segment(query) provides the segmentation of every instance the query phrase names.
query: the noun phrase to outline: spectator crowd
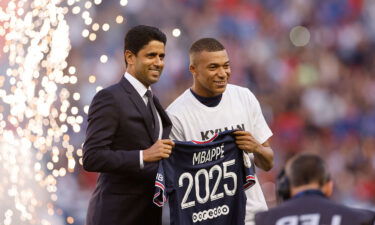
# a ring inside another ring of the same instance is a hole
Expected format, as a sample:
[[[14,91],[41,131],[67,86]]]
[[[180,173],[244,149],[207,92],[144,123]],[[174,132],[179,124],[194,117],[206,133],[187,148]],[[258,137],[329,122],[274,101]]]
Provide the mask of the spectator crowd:
[[[72,49],[67,63],[76,67],[80,82],[74,88],[81,93],[80,108],[88,105],[96,91],[97,86],[105,87],[118,81],[125,70],[123,58],[123,34],[132,26],[142,24],[157,26],[168,35],[165,68],[160,82],[153,87],[165,108],[180,94],[192,84],[192,77],[188,70],[188,49],[192,42],[202,37],[215,37],[224,43],[231,59],[232,83],[250,88],[260,101],[263,112],[274,134],[271,144],[275,152],[275,168],[269,172],[265,173],[258,170],[267,201],[271,207],[275,205],[274,182],[277,173],[287,159],[297,152],[305,151],[317,153],[326,160],[336,185],[334,199],[345,204],[371,209],[375,208],[375,24],[375,0],[321,0],[311,1],[293,0],[289,1],[265,0],[152,0],[130,0],[125,7],[120,7],[119,1],[104,1],[93,9],[93,17],[99,24],[110,23],[111,29],[107,32],[100,32],[94,42],[85,39],[80,35],[84,25],[77,15],[71,15],[67,18],[70,26]],[[80,170],[71,176],[78,178],[77,189],[87,191],[93,188],[95,176]],[[291,30],[298,26],[306,28],[309,36],[307,45],[297,47],[291,40]],[[79,146],[84,138],[84,126],[82,132],[72,140]],[[114,24],[115,15],[122,15],[125,19],[123,24]],[[102,54],[108,55],[108,62],[102,63],[99,59]],[[96,75],[96,82],[92,84],[87,81],[91,75]],[[81,206],[81,211],[72,210],[84,217],[86,208]],[[173,29],[179,29],[180,35],[174,35]]]

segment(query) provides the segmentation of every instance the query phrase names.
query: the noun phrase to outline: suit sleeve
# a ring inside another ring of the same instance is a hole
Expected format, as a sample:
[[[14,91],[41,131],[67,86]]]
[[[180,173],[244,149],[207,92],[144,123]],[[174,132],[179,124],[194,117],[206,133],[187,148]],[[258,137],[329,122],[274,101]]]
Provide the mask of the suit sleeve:
[[[139,150],[130,151],[128,150],[111,150],[110,147],[117,128],[119,123],[120,117],[119,110],[115,100],[111,93],[106,90],[102,90],[96,94],[90,106],[88,116],[88,124],[85,142],[83,146],[83,166],[85,170],[92,172],[122,173],[125,172],[136,172],[140,170],[139,155]]]

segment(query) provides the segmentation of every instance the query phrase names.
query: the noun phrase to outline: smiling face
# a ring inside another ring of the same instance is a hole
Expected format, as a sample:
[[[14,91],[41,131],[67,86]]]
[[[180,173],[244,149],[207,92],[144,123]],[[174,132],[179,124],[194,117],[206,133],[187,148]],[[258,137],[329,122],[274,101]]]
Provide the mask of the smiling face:
[[[228,56],[226,50],[222,50],[220,51],[212,51],[214,52],[203,51],[190,54],[190,71],[194,77],[194,83],[192,88],[195,93],[203,97],[213,97],[223,93],[225,90],[231,73]]]
[[[161,75],[164,66],[165,46],[161,41],[152,40],[146,45],[136,54],[135,54],[128,50],[125,51],[125,55],[127,63],[128,63],[127,72],[132,75],[147,87],[154,83],[158,81]]]

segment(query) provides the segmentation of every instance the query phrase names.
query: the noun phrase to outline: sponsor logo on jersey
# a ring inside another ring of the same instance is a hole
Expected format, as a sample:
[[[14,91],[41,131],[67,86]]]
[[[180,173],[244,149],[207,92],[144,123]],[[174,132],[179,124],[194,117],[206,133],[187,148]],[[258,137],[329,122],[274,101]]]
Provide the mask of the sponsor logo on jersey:
[[[229,127],[219,128],[213,130],[201,131],[201,139],[204,141],[211,139],[209,138],[216,134],[222,132],[229,130],[239,129],[241,130],[245,130],[245,125],[243,124],[239,124],[237,125],[233,125]]]
[[[223,206],[218,206],[218,207],[206,210],[195,213],[193,213],[192,218],[193,223],[199,222],[216,218],[220,216],[227,215],[228,215],[230,210],[228,206],[226,205],[221,205]]]

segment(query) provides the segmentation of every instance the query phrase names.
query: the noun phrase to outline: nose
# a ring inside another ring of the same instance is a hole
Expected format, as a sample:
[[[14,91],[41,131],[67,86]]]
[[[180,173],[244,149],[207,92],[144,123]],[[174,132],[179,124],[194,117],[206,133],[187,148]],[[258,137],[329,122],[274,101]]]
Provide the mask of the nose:
[[[159,67],[163,67],[164,63],[164,59],[160,57],[155,57],[155,60],[154,65]]]
[[[227,76],[227,72],[224,68],[220,67],[218,71],[218,76],[221,78],[226,78]]]

